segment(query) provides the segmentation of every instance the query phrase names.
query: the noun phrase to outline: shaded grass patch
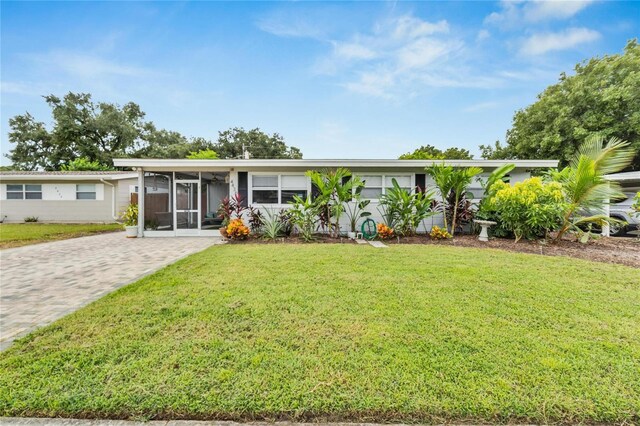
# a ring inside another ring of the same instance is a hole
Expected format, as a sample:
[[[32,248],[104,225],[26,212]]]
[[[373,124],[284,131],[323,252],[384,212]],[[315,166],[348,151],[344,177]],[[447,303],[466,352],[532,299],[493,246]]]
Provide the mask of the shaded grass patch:
[[[45,242],[73,238],[90,235],[98,233],[121,231],[123,226],[117,223],[101,224],[65,224],[43,223],[12,223],[8,224],[0,224],[0,249],[16,247]]]

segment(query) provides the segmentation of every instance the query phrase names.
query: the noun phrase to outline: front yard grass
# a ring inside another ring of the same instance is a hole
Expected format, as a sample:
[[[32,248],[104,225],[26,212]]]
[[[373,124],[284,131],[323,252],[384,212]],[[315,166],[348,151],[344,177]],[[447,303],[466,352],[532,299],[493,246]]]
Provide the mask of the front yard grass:
[[[638,269],[565,258],[443,246],[395,246],[385,249],[351,245],[236,245],[213,246],[118,291],[22,339],[0,355],[0,415],[127,418],[268,419],[435,422],[608,422],[631,423],[640,421],[640,273]]]
[[[110,232],[122,230],[122,225],[117,223],[103,224],[65,224],[43,223],[17,223],[6,224],[0,224],[0,249],[16,247],[50,241],[80,237],[97,233]]]

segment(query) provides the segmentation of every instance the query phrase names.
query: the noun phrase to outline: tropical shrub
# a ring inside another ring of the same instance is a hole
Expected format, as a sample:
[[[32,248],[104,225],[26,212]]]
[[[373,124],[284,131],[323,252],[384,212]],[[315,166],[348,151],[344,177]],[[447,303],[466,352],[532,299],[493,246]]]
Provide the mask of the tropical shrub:
[[[353,176],[349,170],[345,168],[338,168],[334,170],[325,170],[321,172],[310,170],[306,174],[310,179],[317,191],[314,201],[318,207],[318,214],[322,228],[327,230],[330,235],[337,238],[340,234],[340,218],[345,211],[346,205],[354,198],[354,189],[363,184],[361,180]]]
[[[496,214],[498,220],[504,227],[515,235],[516,241],[522,238],[531,239],[546,237],[549,232],[558,229],[562,222],[566,206],[561,183],[555,182],[545,183],[540,177],[533,177],[512,186],[502,181],[497,181],[492,188],[494,195],[488,201],[490,207]]]
[[[218,210],[218,214],[223,217],[223,227],[229,224],[232,219],[237,219],[242,218],[243,213],[247,208],[244,203],[245,199],[241,194],[238,193],[231,197],[227,197],[223,198]]]
[[[255,208],[256,207],[250,206],[248,212],[248,221],[251,232],[256,235],[261,233],[262,221],[262,214],[259,209]]]
[[[429,234],[430,238],[433,239],[438,240],[452,238],[452,235],[445,229],[441,228],[437,226],[433,226]]]
[[[249,229],[243,222],[241,218],[237,218],[231,220],[229,224],[226,227],[226,233],[227,237],[234,240],[238,240],[245,239],[250,233]]]
[[[347,201],[345,204],[345,214],[349,222],[351,232],[357,232],[357,223],[359,219],[366,218],[372,214],[364,209],[370,204],[371,200],[362,200],[361,194],[365,184],[359,177],[352,176],[349,183],[345,186],[351,186],[352,196],[352,202]]]
[[[380,239],[385,240],[392,238],[394,235],[394,230],[388,226],[382,223],[378,223],[380,224],[377,224],[377,235]]]
[[[493,236],[502,237],[506,237],[511,235],[511,233],[498,219],[497,214],[491,207],[490,199],[495,195],[495,191],[498,187],[493,185],[498,181],[505,182],[506,176],[508,174],[515,168],[515,164],[506,164],[496,169],[485,179],[480,179],[480,183],[483,189],[483,197],[479,202],[477,211],[474,212],[474,217],[478,219],[493,221],[497,222],[497,225],[492,227],[489,231]]]
[[[305,242],[313,241],[316,228],[316,224],[318,220],[317,207],[309,195],[304,199],[298,196],[294,196],[294,200],[291,204],[292,206],[290,211],[293,223],[298,230],[299,233]]]
[[[455,192],[451,191],[447,197],[447,201],[445,208],[437,209],[440,211],[444,211],[447,221],[454,227],[456,232],[462,232],[467,225],[471,223],[477,210],[476,206],[467,198],[468,194],[464,192],[457,203],[457,208],[451,208],[456,204],[455,196]],[[450,208],[446,208],[447,205]],[[454,218],[454,213],[455,215],[455,221]]]
[[[566,200],[565,209],[556,241],[560,240],[567,231],[577,231],[580,227],[590,223],[604,224],[612,221],[603,209],[608,202],[626,198],[617,182],[604,179],[605,175],[621,171],[632,162],[635,152],[628,143],[617,138],[612,137],[606,145],[603,137],[597,134],[588,137],[571,161],[569,166],[560,171],[549,175],[562,184]]]
[[[472,195],[467,195],[467,189],[476,175],[480,174],[483,170],[477,167],[456,168],[442,164],[435,164],[425,169],[426,173],[434,179],[434,181],[440,192],[441,201],[443,208],[441,209],[445,212],[444,219],[445,228],[449,229],[449,217],[451,221],[451,234],[454,235],[458,219],[458,210],[460,206],[460,201],[463,197],[472,198]]]
[[[261,219],[262,223],[262,235],[264,238],[274,240],[280,236],[282,236],[283,227],[283,223],[281,220],[279,212],[277,213],[270,210],[266,209],[264,214]]]
[[[138,223],[138,205],[132,203],[127,206],[127,208],[121,213],[120,218],[122,221],[124,226],[136,226]]]
[[[289,209],[281,209],[278,213],[277,217],[280,222],[282,226],[281,230],[281,234],[284,236],[289,237],[293,231],[294,225],[292,215]]]
[[[29,223],[33,223],[38,222],[39,218],[36,216],[28,216],[24,218],[24,222]]]
[[[384,195],[381,196],[379,207],[386,226],[394,229],[399,235],[404,236],[414,235],[422,221],[435,213],[432,208],[433,192],[421,192],[423,191],[410,192],[400,187],[396,179],[392,179],[392,187],[387,189]]]

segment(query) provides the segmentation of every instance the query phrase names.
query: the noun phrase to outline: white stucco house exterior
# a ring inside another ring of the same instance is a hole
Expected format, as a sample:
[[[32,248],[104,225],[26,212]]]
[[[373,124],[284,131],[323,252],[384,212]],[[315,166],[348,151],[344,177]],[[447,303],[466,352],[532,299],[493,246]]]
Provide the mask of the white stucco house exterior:
[[[40,222],[82,223],[84,222],[99,223],[116,221],[121,210],[129,203],[131,187],[137,185],[137,173],[112,171],[106,172],[66,172],[60,171],[52,172],[30,171],[2,171],[0,175],[0,217],[6,222],[23,222],[25,217],[31,216],[37,217]]]
[[[377,208],[379,199],[395,178],[400,185],[410,190],[434,186],[425,172],[425,167],[442,162],[429,160],[345,159],[236,159],[214,160],[170,159],[115,159],[115,166],[133,170],[137,175],[137,186],[146,188],[147,195],[140,199],[138,236],[144,236],[219,235],[218,207],[224,197],[241,193],[247,206],[274,211],[287,208],[294,195],[305,196],[313,193],[312,185],[305,172],[309,170],[321,170],[342,167],[346,168],[366,182],[362,195],[372,200],[368,208],[377,223],[382,218]],[[479,166],[486,172],[479,177],[486,176],[499,166],[511,163],[516,166],[509,176],[511,182],[521,181],[531,176],[531,172],[535,170],[557,167],[558,160],[448,160],[443,162],[456,167]],[[425,221],[421,230],[426,233],[433,225],[442,225],[442,218],[434,217]],[[149,188],[169,188],[168,196],[150,195]],[[480,182],[476,181],[470,188],[476,198],[482,196]]]

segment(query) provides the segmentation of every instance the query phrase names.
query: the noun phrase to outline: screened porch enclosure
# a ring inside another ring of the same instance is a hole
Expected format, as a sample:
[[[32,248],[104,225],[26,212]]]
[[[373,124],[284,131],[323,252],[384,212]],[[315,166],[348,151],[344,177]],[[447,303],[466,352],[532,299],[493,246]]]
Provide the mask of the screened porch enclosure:
[[[136,188],[136,192],[130,195],[132,202],[139,204],[141,211],[140,216],[144,218],[143,230],[145,236],[196,235],[218,235],[223,220],[217,213],[223,199],[229,195],[229,172],[216,172],[201,171],[197,172],[144,172],[143,178],[144,184],[144,203],[138,203],[140,191],[140,184]]]

